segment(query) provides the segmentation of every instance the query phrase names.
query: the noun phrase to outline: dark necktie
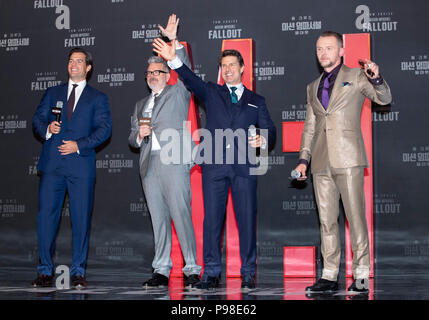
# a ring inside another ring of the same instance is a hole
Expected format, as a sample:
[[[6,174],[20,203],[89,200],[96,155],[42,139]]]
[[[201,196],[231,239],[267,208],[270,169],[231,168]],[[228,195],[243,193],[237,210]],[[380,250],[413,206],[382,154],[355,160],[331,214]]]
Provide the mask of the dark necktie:
[[[331,79],[332,73],[331,73],[325,78],[322,91],[322,104],[325,109],[326,110],[328,106],[330,97],[329,96],[329,89],[330,85],[329,81],[330,77]]]
[[[231,100],[233,104],[236,104],[238,101],[238,97],[236,93],[235,92],[237,89],[237,87],[232,87],[230,88],[231,90]]]
[[[75,102],[75,90],[78,85],[77,84],[73,84],[73,88],[71,92],[67,104],[68,102],[68,120],[70,120],[72,115]]]

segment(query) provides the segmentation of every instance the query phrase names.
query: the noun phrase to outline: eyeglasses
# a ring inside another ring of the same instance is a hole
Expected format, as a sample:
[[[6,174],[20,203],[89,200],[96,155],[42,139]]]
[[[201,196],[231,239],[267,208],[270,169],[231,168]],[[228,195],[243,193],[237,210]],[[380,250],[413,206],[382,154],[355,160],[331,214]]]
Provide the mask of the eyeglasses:
[[[161,70],[156,70],[152,71],[147,71],[145,72],[145,76],[151,75],[155,76],[159,76],[161,73],[164,74],[168,73],[168,72]]]

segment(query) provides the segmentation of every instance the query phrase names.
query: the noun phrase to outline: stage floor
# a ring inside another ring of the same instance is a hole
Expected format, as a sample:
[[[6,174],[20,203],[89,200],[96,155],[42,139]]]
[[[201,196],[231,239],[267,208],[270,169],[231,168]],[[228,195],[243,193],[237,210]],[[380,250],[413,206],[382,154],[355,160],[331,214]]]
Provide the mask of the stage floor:
[[[402,274],[385,276],[379,275],[369,281],[369,294],[361,294],[349,293],[346,289],[351,283],[352,279],[343,279],[339,281],[339,291],[333,294],[308,295],[305,291],[305,287],[313,284],[315,279],[309,278],[284,278],[280,275],[271,275],[257,274],[256,289],[247,292],[241,290],[241,280],[237,278],[222,278],[220,287],[212,291],[183,288],[183,280],[179,278],[170,278],[170,284],[168,288],[154,289],[145,289],[141,287],[142,282],[150,278],[150,274],[144,274],[126,270],[89,269],[87,273],[88,288],[84,290],[48,288],[31,288],[31,281],[36,277],[36,270],[28,268],[16,268],[2,267],[0,271],[0,300],[191,300],[244,300],[248,301],[263,300],[429,300],[429,275],[406,275]]]

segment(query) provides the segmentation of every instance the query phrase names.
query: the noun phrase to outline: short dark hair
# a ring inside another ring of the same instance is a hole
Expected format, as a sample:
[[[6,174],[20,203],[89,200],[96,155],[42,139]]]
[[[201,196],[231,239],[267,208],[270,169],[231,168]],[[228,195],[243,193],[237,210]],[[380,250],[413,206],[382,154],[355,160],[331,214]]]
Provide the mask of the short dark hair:
[[[244,60],[240,52],[236,50],[230,49],[226,50],[224,50],[221,54],[219,58],[219,66],[221,66],[222,59],[227,56],[233,56],[237,57],[238,61],[240,65],[240,67],[244,66]]]
[[[92,54],[89,52],[81,48],[77,47],[72,49],[71,49],[68,56],[69,61],[71,56],[74,53],[83,53],[85,56],[85,62],[87,66],[91,66],[91,68],[87,74],[86,77],[87,80],[89,80],[92,74],[94,69],[93,62]]]
[[[339,44],[340,48],[344,47],[343,46],[343,37],[340,33],[332,31],[325,31],[318,37],[331,37],[331,36],[336,38]]]

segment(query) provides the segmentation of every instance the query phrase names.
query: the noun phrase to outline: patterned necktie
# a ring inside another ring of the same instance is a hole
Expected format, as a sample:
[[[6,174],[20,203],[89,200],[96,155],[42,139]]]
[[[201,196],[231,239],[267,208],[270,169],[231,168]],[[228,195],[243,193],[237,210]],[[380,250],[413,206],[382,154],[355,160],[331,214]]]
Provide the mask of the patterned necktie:
[[[233,104],[236,104],[238,101],[238,97],[236,93],[235,92],[237,89],[237,87],[232,87],[230,88],[231,90],[231,100]]]
[[[328,106],[330,97],[329,96],[329,89],[330,85],[329,81],[330,77],[331,79],[332,73],[331,73],[325,78],[322,91],[322,104],[325,109],[326,110]]]
[[[77,84],[73,84],[73,88],[71,92],[67,103],[68,105],[68,120],[70,120],[73,112],[75,101],[75,90],[78,85]]]

